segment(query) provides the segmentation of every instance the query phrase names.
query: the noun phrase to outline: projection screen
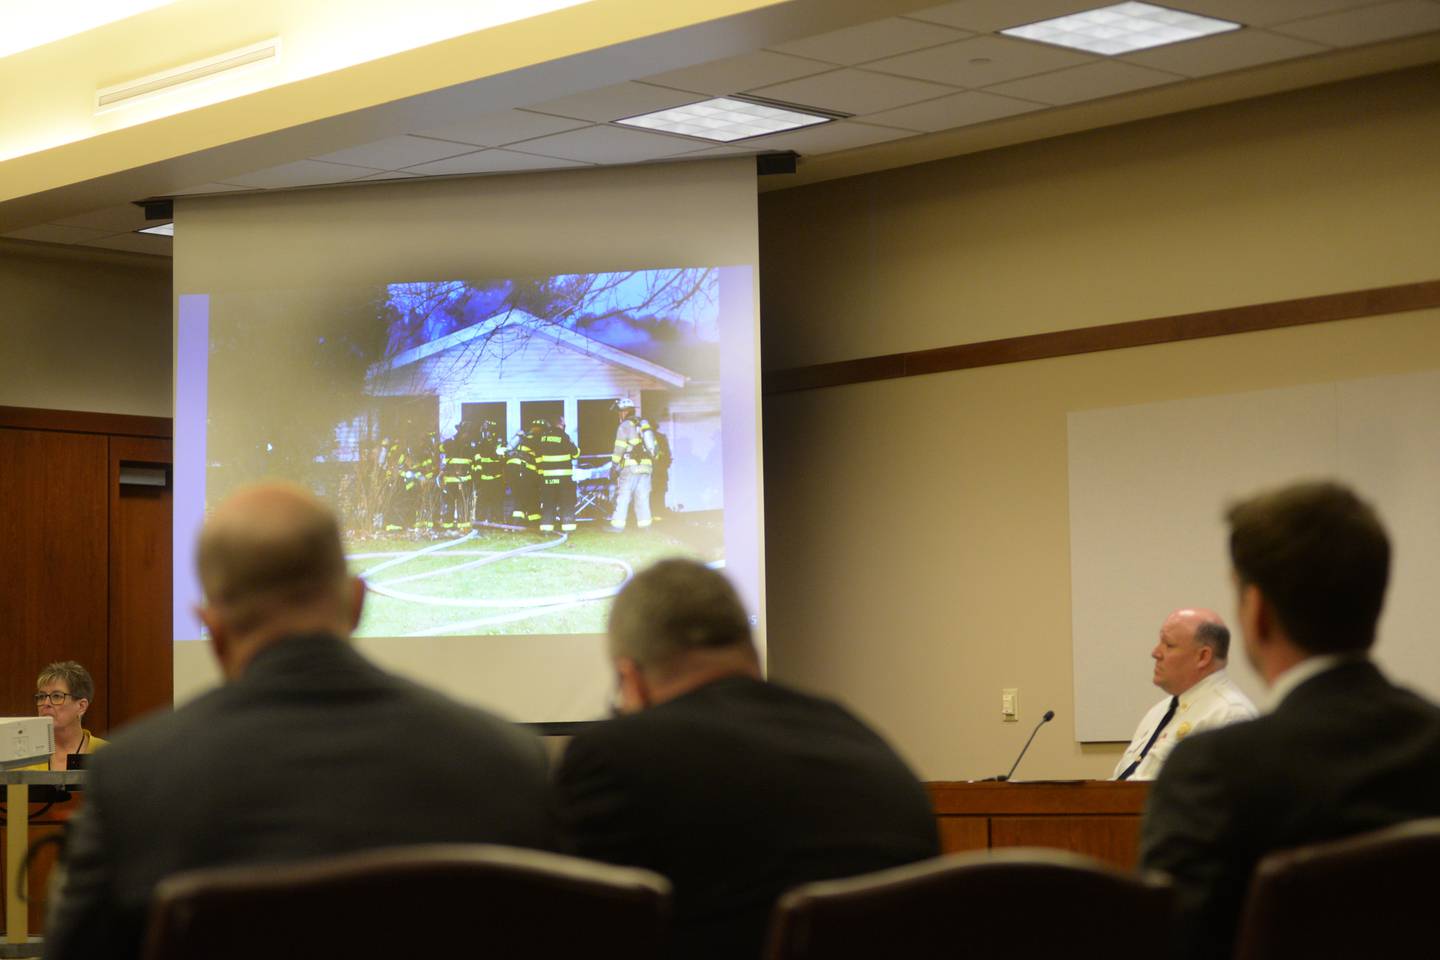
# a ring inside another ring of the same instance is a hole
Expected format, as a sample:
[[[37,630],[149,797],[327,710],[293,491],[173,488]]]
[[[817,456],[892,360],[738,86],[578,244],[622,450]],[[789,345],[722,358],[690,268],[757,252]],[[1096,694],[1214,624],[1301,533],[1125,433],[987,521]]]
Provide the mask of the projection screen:
[[[229,491],[264,478],[291,479],[317,492],[339,515],[352,569],[370,588],[356,643],[386,666],[521,721],[555,723],[603,716],[612,683],[602,641],[609,601],[632,573],[665,556],[688,556],[725,570],[741,591],[764,650],[756,222],[753,160],[747,159],[347,187],[176,201],[175,687],[179,702],[217,679],[194,609],[200,598],[193,570],[193,543],[206,511]],[[613,463],[618,438],[649,471],[646,481],[621,482]]]

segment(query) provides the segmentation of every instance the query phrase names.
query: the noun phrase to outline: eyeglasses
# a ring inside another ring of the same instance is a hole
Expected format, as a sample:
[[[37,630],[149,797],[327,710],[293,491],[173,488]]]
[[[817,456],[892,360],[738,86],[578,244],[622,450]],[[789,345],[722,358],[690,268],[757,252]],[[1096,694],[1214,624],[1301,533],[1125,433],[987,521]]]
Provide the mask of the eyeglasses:
[[[48,701],[52,705],[58,706],[63,704],[67,698],[73,698],[73,694],[57,691],[52,692],[39,692],[34,695],[34,703],[38,706]]]

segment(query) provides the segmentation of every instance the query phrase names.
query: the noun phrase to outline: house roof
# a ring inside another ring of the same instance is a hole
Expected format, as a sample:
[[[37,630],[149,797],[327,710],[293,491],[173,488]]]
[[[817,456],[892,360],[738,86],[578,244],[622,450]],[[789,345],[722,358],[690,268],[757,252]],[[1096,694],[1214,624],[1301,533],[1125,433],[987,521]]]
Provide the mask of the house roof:
[[[663,381],[677,388],[685,386],[688,378],[684,374],[558,325],[547,323],[524,311],[512,309],[497,317],[461,329],[416,347],[404,351],[389,359],[372,365],[367,372],[369,378],[377,377],[454,348],[463,346],[481,337],[500,333],[510,328],[528,328],[530,336],[543,338],[556,344]]]

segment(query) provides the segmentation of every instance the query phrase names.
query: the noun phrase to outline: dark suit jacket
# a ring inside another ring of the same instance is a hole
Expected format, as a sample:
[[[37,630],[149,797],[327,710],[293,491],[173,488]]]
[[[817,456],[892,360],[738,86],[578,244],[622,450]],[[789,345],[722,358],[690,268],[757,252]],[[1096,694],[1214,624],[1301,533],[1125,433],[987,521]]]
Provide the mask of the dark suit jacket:
[[[322,635],[287,639],[260,652],[241,679],[217,689],[174,712],[152,717],[123,732],[92,758],[83,812],[72,828],[67,854],[68,878],[47,928],[46,957],[122,959],[138,955],[148,901],[158,880],[177,871],[208,866],[276,862],[398,844],[467,841],[550,848],[554,842],[546,759],[539,739],[493,716],[470,708],[378,669],[342,640]]]
[[[1171,873],[1177,883],[1177,954],[1186,957],[1230,957],[1250,877],[1257,862],[1268,852],[1344,837],[1412,819],[1440,815],[1440,708],[1386,681],[1371,663],[1359,660],[1338,666],[1301,683],[1270,715],[1199,735],[1176,746],[1150,793],[1142,830],[1141,866]]]
[[[675,895],[670,956],[687,960],[750,960],[759,956],[773,903],[781,892],[807,881],[853,875],[938,855],[937,827],[928,795],[905,764],[883,740],[838,705],[748,678],[727,678],[642,712],[598,724],[573,739],[557,775],[561,815],[581,856],[655,870],[671,879]]]

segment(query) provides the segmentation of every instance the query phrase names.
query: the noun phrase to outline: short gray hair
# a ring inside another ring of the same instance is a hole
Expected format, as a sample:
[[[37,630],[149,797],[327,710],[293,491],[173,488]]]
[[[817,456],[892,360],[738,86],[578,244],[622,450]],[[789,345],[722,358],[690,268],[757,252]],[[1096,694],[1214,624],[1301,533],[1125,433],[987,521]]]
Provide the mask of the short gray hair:
[[[616,598],[610,613],[608,628],[611,656],[632,658],[642,667],[659,667],[689,650],[751,645],[750,623],[744,607],[731,583],[720,573],[693,560],[673,559],[660,562],[633,577]]]
[[[59,680],[64,682],[73,699],[84,699],[93,701],[94,685],[92,677],[83,665],[73,660],[51,662],[41,670],[37,678],[37,687]]]
[[[1203,621],[1196,626],[1194,633],[1194,640],[1198,644],[1210,647],[1216,659],[1227,660],[1230,643],[1230,632],[1224,624],[1210,621]]]

